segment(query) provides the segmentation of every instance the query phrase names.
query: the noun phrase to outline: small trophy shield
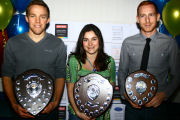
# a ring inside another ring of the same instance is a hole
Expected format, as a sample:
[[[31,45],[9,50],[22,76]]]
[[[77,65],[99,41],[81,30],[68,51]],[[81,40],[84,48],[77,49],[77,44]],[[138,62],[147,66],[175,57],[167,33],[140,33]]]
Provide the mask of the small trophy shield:
[[[53,80],[50,75],[40,70],[36,69],[32,69],[25,72],[24,72],[17,77],[14,84],[15,88],[15,93],[17,100],[23,108],[24,108],[31,114],[35,116],[36,115],[42,111],[44,109],[51,99],[53,92]]]
[[[107,109],[111,102],[113,94],[113,88],[112,86],[107,79],[103,78],[102,76],[98,74],[93,73],[91,74],[87,74],[89,75],[80,78],[79,81],[76,82],[74,89],[74,96],[75,102],[78,108],[81,112],[83,112],[88,116],[92,118],[95,118],[99,116]]]
[[[125,87],[127,95],[131,100],[131,101],[140,106],[142,106],[151,101],[151,100],[155,95],[157,91],[158,87],[158,84],[156,78],[150,73],[146,71],[142,70],[138,70],[138,71],[132,73],[126,78]]]

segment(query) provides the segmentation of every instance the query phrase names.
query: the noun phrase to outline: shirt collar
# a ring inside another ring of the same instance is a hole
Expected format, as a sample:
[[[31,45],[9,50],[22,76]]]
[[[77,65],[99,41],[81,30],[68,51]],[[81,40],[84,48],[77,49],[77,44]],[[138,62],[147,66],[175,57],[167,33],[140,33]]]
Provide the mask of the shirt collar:
[[[153,39],[154,41],[154,37],[155,39],[158,34],[158,31],[157,31],[150,37],[152,41]],[[140,36],[144,39],[142,40],[146,40],[147,37],[141,33],[140,32]]]

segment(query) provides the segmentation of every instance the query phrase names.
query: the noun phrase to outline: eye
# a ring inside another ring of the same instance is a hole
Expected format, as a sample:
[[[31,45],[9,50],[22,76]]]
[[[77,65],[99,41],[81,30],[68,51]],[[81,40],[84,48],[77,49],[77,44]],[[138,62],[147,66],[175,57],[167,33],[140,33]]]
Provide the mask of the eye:
[[[93,42],[94,41],[98,40],[98,37],[92,37]]]
[[[36,16],[34,15],[29,15],[29,17],[34,18]]]
[[[44,16],[41,16],[42,19],[46,19],[48,17]]]
[[[148,15],[151,17],[154,17],[155,15],[156,14],[152,13]]]
[[[96,38],[91,39],[94,41],[95,41],[98,39]]]
[[[141,14],[139,15],[141,19],[142,18],[143,18],[147,15]]]
[[[83,41],[86,42],[89,40],[85,38],[84,37]]]

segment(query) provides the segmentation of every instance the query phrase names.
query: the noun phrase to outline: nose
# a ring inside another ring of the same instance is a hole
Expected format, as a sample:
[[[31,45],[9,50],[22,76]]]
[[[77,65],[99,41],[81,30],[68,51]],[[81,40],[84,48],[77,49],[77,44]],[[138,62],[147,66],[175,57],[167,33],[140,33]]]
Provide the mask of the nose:
[[[88,42],[89,47],[90,46],[92,45],[92,41],[90,39]]]
[[[39,17],[36,17],[36,22],[39,23],[40,19]]]
[[[146,22],[149,23],[150,21],[150,19],[148,15],[146,18]]]

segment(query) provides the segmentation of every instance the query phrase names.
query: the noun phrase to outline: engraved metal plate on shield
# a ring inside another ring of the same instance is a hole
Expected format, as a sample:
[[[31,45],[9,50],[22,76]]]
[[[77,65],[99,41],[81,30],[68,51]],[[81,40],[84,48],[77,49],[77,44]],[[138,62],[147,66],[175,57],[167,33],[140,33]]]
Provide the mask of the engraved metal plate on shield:
[[[31,114],[35,116],[36,115],[42,111],[47,105],[51,99],[53,92],[53,81],[52,77],[48,74],[40,70],[36,69],[31,69],[19,75],[15,80],[14,87],[15,89],[15,93],[17,100],[23,108],[24,108]]]
[[[146,71],[142,70],[138,70],[138,71],[132,73],[126,78],[125,87],[126,92],[127,96],[131,99],[131,101],[140,106],[142,106],[146,104],[151,101],[151,100],[155,95],[157,91],[158,87],[158,84],[156,78],[150,73]]]
[[[100,75],[95,73],[92,73],[80,78],[75,84],[74,91],[74,99],[77,106],[80,111],[85,113],[88,116],[92,118],[95,118],[101,115],[109,106],[112,100],[113,90],[113,88],[109,81]]]

